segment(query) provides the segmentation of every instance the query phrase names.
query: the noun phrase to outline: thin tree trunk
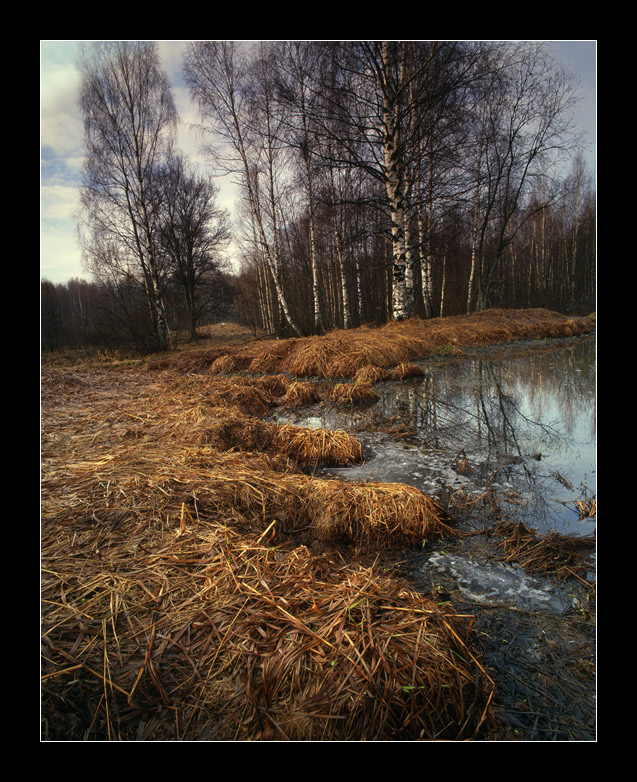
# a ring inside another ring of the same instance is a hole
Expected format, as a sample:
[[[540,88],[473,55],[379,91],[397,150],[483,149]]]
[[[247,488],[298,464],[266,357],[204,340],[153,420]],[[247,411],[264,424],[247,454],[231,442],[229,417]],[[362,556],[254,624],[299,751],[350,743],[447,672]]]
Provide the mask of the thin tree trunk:
[[[351,321],[344,259],[343,244],[340,229],[339,211],[337,207],[335,191],[334,174],[333,169],[330,167],[330,195],[333,213],[333,228],[340,279],[342,303],[343,323],[343,327],[346,329],[350,328]]]

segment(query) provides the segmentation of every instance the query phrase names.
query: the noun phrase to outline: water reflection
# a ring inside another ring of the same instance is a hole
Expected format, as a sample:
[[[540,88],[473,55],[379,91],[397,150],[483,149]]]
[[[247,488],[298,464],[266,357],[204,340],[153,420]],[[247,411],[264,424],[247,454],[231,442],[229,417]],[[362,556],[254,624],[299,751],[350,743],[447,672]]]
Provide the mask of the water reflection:
[[[535,350],[524,357],[421,363],[427,375],[420,379],[378,385],[379,401],[365,411],[345,411],[325,408],[313,410],[299,422],[310,426],[343,427],[357,430],[369,453],[365,465],[328,471],[355,480],[401,481],[433,494],[451,489],[474,493],[493,487],[520,519],[541,532],[555,530],[569,534],[588,534],[594,530],[594,521],[580,520],[576,501],[595,496],[596,443],[595,342],[589,338],[563,344],[541,355]],[[391,434],[408,430],[412,436],[398,440]]]

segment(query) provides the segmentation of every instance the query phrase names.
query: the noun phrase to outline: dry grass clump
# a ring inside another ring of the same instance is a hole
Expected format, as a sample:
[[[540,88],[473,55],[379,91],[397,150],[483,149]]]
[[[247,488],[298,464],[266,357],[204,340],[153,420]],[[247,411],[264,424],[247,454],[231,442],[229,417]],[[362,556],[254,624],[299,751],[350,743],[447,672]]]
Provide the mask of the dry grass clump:
[[[282,404],[288,408],[295,408],[313,404],[320,400],[320,396],[314,384],[309,382],[294,381],[290,383],[286,391]]]
[[[259,451],[272,454],[281,454],[291,459],[301,467],[334,466],[347,466],[361,461],[363,457],[361,444],[356,438],[342,430],[308,429],[287,424],[279,425],[275,423],[244,415],[239,411],[226,410],[221,416],[207,419],[199,429],[198,444],[208,444],[223,450],[238,449],[244,451]]]
[[[314,517],[314,528],[318,537],[325,540],[353,542],[359,547],[365,548],[384,547],[391,544],[416,544],[436,536],[449,537],[455,534],[448,525],[449,517],[436,503],[416,488],[398,483],[346,483],[336,480],[315,480],[312,484],[312,499],[316,506]]]
[[[239,384],[233,383],[227,386],[222,395],[222,406],[236,406],[245,411],[255,415],[264,415],[272,406],[274,401],[272,396],[267,390],[254,385],[249,385],[243,386]]]
[[[228,352],[228,347],[214,347],[212,348],[204,348],[181,351],[174,354],[153,359],[147,362],[146,368],[151,371],[169,370],[181,374],[185,374],[195,372],[208,372],[212,364],[219,358]]]
[[[263,416],[283,398],[291,381],[284,375],[280,374],[258,377],[246,377],[237,375],[206,377],[201,376],[191,377],[191,386],[198,395],[197,403],[205,403],[216,408],[238,408],[246,414],[257,416]]]
[[[273,547],[217,523],[188,516],[183,530],[159,539],[130,524],[98,556],[91,537],[78,525],[59,528],[44,556],[43,607],[42,721],[45,740],[113,741],[265,741],[463,740],[476,738],[492,719],[490,708],[494,686],[470,646],[471,620],[425,598],[399,581],[374,569],[347,565],[329,556],[314,556],[304,546],[289,550]]]
[[[369,404],[378,400],[378,393],[371,383],[363,382],[357,380],[351,383],[337,383],[330,392],[330,400],[336,404],[349,405],[356,405]]]
[[[348,352],[346,342],[343,336],[346,332],[341,333],[335,332],[324,336],[317,336],[300,339],[287,356],[283,365],[284,370],[296,376],[303,377],[313,376],[324,377],[331,377],[335,376],[330,366],[334,360]]]
[[[393,380],[402,380],[407,378],[424,376],[424,370],[419,366],[413,363],[403,362],[396,367],[390,374],[390,378]]]
[[[292,382],[286,375],[280,373],[273,375],[265,375],[255,378],[249,380],[248,383],[269,393],[276,400],[286,395]]]
[[[297,345],[297,340],[293,339],[285,340],[270,340],[253,344],[243,349],[242,353],[246,358],[248,362],[247,369],[253,373],[269,373],[281,371],[284,361],[293,348]]]
[[[283,374],[258,377],[245,377],[233,375],[225,377],[215,377],[210,379],[203,390],[211,404],[220,408],[229,407],[237,407],[247,414],[258,416],[263,416],[281,401],[286,394],[291,381]]]
[[[582,579],[595,568],[590,558],[596,549],[596,540],[592,538],[565,536],[555,532],[541,537],[520,522],[502,521],[492,531],[503,539],[499,542],[503,561],[520,563],[528,572],[549,574],[559,579],[565,579],[574,575]]]
[[[297,377],[317,376],[326,378],[353,377],[364,367],[371,365],[386,369],[441,353],[456,353],[463,348],[526,339],[538,339],[573,336],[594,331],[596,319],[594,314],[586,317],[570,317],[545,309],[529,309],[511,310],[493,309],[471,314],[424,320],[417,318],[387,324],[379,328],[364,326],[348,330],[336,330],[322,336],[256,341],[234,348],[226,346],[217,349],[185,352],[168,359],[153,362],[153,368],[169,368],[181,372],[206,371],[215,360],[226,353],[236,361],[236,370],[247,370],[251,372],[288,372]]]
[[[272,449],[292,459],[302,466],[348,466],[362,461],[363,457],[361,444],[358,440],[343,430],[308,429],[287,424],[270,427]]]
[[[456,352],[461,348],[516,340],[566,336],[590,332],[595,329],[595,316],[572,318],[547,310],[539,309],[522,310],[489,310],[469,315],[423,320],[415,318],[399,322],[391,322],[377,329],[364,326],[346,331],[335,331],[323,336],[299,339],[289,351],[283,367],[297,376],[354,377],[358,371],[369,365],[386,369],[443,352]]]
[[[210,372],[214,374],[219,373],[223,374],[235,372],[238,364],[233,357],[228,354],[223,354],[223,355],[214,360],[210,367]]]
[[[354,376],[355,381],[372,384],[386,380],[389,376],[388,372],[382,368],[368,364],[357,370]]]

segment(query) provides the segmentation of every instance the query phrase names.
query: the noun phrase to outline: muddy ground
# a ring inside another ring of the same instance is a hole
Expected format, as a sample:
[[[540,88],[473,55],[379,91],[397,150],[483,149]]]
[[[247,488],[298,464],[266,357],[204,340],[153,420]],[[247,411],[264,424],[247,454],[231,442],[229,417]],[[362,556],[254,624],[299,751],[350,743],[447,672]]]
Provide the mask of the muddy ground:
[[[596,737],[596,656],[595,597],[592,587],[574,582],[560,585],[558,589],[566,594],[570,606],[561,612],[545,606],[524,607],[505,600],[490,604],[468,598],[466,591],[459,587],[457,570],[423,570],[421,554],[407,555],[398,567],[418,588],[452,604],[456,610],[474,615],[475,646],[483,653],[485,668],[497,685],[496,709],[501,727],[490,740],[555,741],[594,741]],[[461,538],[433,546],[430,555],[444,552],[443,557],[498,563],[501,554],[495,542],[486,536]]]

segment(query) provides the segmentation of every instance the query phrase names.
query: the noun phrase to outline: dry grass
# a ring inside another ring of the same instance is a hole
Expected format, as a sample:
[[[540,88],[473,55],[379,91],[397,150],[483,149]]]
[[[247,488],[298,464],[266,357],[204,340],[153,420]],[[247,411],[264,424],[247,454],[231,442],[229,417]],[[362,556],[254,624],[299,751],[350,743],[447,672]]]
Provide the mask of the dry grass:
[[[433,537],[450,537],[454,534],[447,524],[448,517],[436,503],[417,489],[403,484],[391,483],[366,483],[362,484],[346,483],[336,480],[313,481],[312,499],[315,504],[314,523],[318,537],[330,541],[339,540],[355,543],[368,549],[387,546],[391,543],[415,544]]]
[[[330,392],[330,400],[336,404],[347,405],[362,405],[376,402],[378,398],[378,393],[371,383],[355,380],[354,382],[348,383],[337,383]]]
[[[359,566],[347,555],[454,534],[445,511],[420,492],[399,484],[359,484],[321,479],[299,472],[299,466],[334,462],[345,465],[361,458],[360,443],[345,432],[311,431],[268,423],[249,413],[287,392],[290,383],[281,375],[244,384],[240,395],[227,378],[160,371],[150,372],[91,371],[43,371],[42,410],[42,700],[43,738],[50,740],[293,740],[471,739],[489,722],[493,685],[469,645],[470,619],[434,604],[376,566]]]
[[[364,383],[373,384],[388,379],[389,373],[385,370],[379,367],[374,366],[370,364],[360,368],[356,372],[353,379]]]
[[[406,362],[401,362],[390,374],[390,378],[393,380],[402,380],[407,378],[424,376],[424,370],[419,366],[415,364]]]
[[[53,740],[177,741],[197,740],[462,740],[474,738],[489,721],[493,684],[467,643],[471,620],[434,603],[372,567],[352,566],[327,556],[311,555],[305,547],[284,550],[205,519],[187,516],[184,528],[153,537],[120,521],[119,533],[99,556],[95,549],[96,535],[78,523],[56,529],[55,543],[47,547],[43,573],[43,711],[45,739]]]
[[[223,354],[213,361],[210,368],[210,372],[214,374],[217,373],[233,373],[236,369],[236,362],[234,358],[227,354]]]
[[[283,405],[288,408],[297,408],[313,404],[320,401],[320,396],[314,384],[307,382],[296,381],[291,383],[286,390],[285,397],[283,401]]]
[[[507,521],[499,522],[493,531],[500,538],[499,545],[502,560],[508,563],[518,563],[531,573],[549,574],[558,579],[564,579],[576,576],[590,588],[590,584],[585,578],[595,568],[590,558],[596,548],[596,541],[592,538],[581,538],[552,533],[542,536],[527,528],[523,523]]]
[[[595,316],[570,317],[545,309],[499,310],[495,309],[469,315],[424,320],[416,319],[391,323],[379,328],[362,327],[345,331],[337,330],[321,336],[282,340],[261,340],[231,349],[227,347],[219,348],[215,355],[208,351],[206,368],[225,353],[234,357],[236,370],[248,370],[252,372],[286,372],[298,377],[351,378],[366,367],[372,366],[385,370],[441,353],[457,353],[472,346],[511,342],[516,340],[554,338],[588,333],[595,330]],[[197,371],[203,365],[201,351],[191,351],[176,358],[172,366],[181,371]],[[154,362],[154,366],[165,367],[166,362]],[[187,370],[189,358],[193,368]]]
[[[362,451],[360,443],[356,438],[341,430],[309,429],[288,424],[281,425],[243,414],[238,408],[227,408],[212,414],[200,414],[196,420],[180,424],[184,442],[189,439],[199,445],[207,445],[222,450],[256,451],[273,455],[283,455],[290,459],[297,467],[346,466],[362,461]]]
[[[314,403],[315,388],[287,376],[355,377],[337,393],[348,403],[372,398],[374,384],[396,366],[404,378],[415,359],[473,344],[575,334],[594,328],[594,319],[571,319],[542,310],[531,310],[365,328],[301,340],[246,340],[241,332],[213,346],[148,362],[146,371],[94,361],[90,369],[45,367],[42,371],[42,738],[60,741],[285,740],[464,740],[478,738],[492,723],[493,683],[472,648],[471,618],[431,601],[363,554],[455,535],[446,512],[430,498],[404,484],[354,483],[318,478],[300,471],[324,464],[351,464],[363,458],[359,441],[347,433],[279,426],[261,419],[275,406]],[[564,540],[534,540],[518,528],[501,530],[503,558],[550,571],[556,545],[561,546],[559,562],[577,575],[580,560],[565,558]],[[228,375],[240,372],[271,372],[263,377]]]

